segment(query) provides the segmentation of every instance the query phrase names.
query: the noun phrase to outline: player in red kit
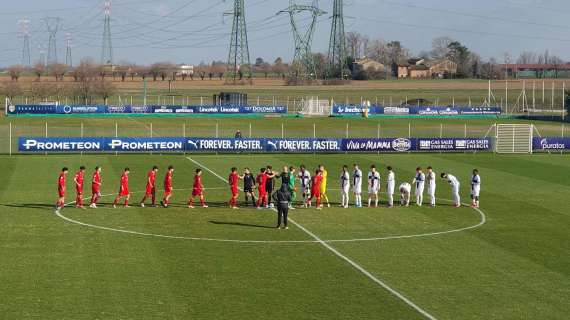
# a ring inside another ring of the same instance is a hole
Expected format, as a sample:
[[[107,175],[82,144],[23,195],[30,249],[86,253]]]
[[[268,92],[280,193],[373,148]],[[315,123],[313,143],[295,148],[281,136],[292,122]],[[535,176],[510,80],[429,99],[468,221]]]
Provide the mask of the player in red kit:
[[[84,183],[85,167],[81,166],[78,172],[77,171],[74,177],[74,181],[76,189],[76,203],[75,207],[85,209],[83,206],[83,193]]]
[[[155,186],[156,175],[158,171],[158,167],[157,166],[153,166],[152,170],[148,172],[147,179],[145,195],[142,199],[140,203],[140,206],[144,208],[145,206],[145,202],[148,197],[151,197],[152,201],[152,206],[156,206],[156,184]]]
[[[117,205],[119,200],[124,197],[125,198],[125,202],[124,203],[125,207],[129,207],[128,204],[130,196],[128,184],[128,182],[130,170],[129,168],[125,168],[120,180],[120,187],[118,195],[115,199],[113,203],[113,207],[116,208]]]
[[[101,191],[100,193],[102,183],[101,176],[101,168],[98,166],[96,166],[92,178],[92,195],[89,208],[97,208],[97,204],[96,206],[98,200],[101,196]]]
[[[56,211],[55,209],[56,214],[59,214],[59,212],[65,205],[65,194],[66,180],[66,176],[68,172],[68,168],[64,167],[61,171],[58,180],[58,200],[56,204]]]
[[[310,206],[313,199],[315,198],[316,200],[316,209],[321,210],[319,209],[323,209],[320,207],[321,201],[321,194],[320,190],[322,181],[323,179],[322,173],[323,172],[318,169],[317,169],[314,176],[311,179],[311,197],[307,200],[307,205]]]
[[[229,183],[232,195],[231,199],[229,201],[229,207],[233,209],[238,209],[237,202],[238,197],[239,195],[238,190],[239,176],[237,173],[237,169],[238,168],[235,167],[231,168],[231,172],[228,179],[228,183]]]
[[[192,195],[190,197],[188,203],[188,207],[190,208],[194,208],[194,197],[199,197],[201,206],[204,208],[208,208],[208,207],[205,202],[205,198],[203,193],[204,189],[204,187],[202,181],[202,170],[200,169],[196,169],[196,172],[194,178]]]
[[[169,201],[172,195],[173,185],[172,187],[173,170],[174,170],[173,166],[169,166],[164,180],[164,196],[162,202],[161,200],[161,205],[165,208],[167,208],[169,204]]]
[[[257,209],[261,209],[263,207],[267,207],[268,203],[268,197],[266,189],[266,186],[268,177],[266,173],[266,168],[262,168],[261,167],[260,172],[257,176],[256,180],[258,185],[258,196]]]

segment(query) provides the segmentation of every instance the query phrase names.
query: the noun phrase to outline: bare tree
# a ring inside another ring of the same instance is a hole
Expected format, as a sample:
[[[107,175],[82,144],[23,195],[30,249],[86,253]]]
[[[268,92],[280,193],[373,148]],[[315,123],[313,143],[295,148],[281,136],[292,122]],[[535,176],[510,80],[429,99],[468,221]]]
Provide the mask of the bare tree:
[[[366,53],[365,51],[366,56],[379,62],[385,65],[389,64],[390,62],[389,60],[388,49],[384,40],[380,39],[374,39],[376,40],[372,40],[368,47]]]
[[[525,51],[521,53],[517,60],[517,64],[536,64],[538,61],[536,53],[529,51]]]
[[[19,83],[15,82],[4,82],[0,87],[0,95],[2,95],[6,97],[10,100],[12,100],[16,97],[20,96],[24,93]]]
[[[280,57],[279,57],[275,60],[272,70],[273,68],[273,72],[277,74],[279,77],[283,77],[286,72],[287,72],[288,68],[288,66],[287,65],[283,63],[283,59]]]
[[[225,63],[221,61],[214,61],[213,63],[212,61],[211,72],[213,73],[217,76],[219,80],[223,80],[223,77],[227,70],[227,67]]]
[[[151,65],[149,69],[149,73],[152,77],[154,82],[155,82],[160,75],[162,70],[162,67],[160,63],[155,63]]]
[[[62,81],[64,78],[66,71],[67,73],[68,66],[65,64],[54,63],[56,64],[51,64],[48,68],[50,74],[54,77],[56,81]]]
[[[483,64],[481,67],[481,76],[486,79],[501,79],[503,75],[502,71],[501,71],[495,58],[491,58],[488,62]]]
[[[100,70],[96,64],[90,59],[83,59],[78,66],[75,67],[72,73],[76,81],[75,85],[72,87],[71,91],[73,96],[79,98],[80,102],[83,103],[88,104],[92,102],[94,93],[93,92],[93,84],[96,80],[98,74]]]
[[[45,74],[46,69],[44,64],[42,63],[36,63],[33,68],[33,71],[34,73],[37,77],[37,81],[39,81],[41,80],[41,76]]]
[[[345,36],[346,38],[346,43],[348,54],[349,56],[355,58],[353,59],[357,59],[361,57],[362,36],[357,32],[347,32]]]
[[[430,53],[431,57],[435,59],[441,59],[445,58],[449,55],[450,49],[449,51],[449,46],[452,42],[456,41],[455,40],[449,37],[445,36],[441,37],[433,38],[432,43],[432,49]]]
[[[208,66],[202,62],[202,63],[194,68],[194,70],[203,81],[205,77],[208,72],[209,66]]]
[[[107,104],[107,100],[116,93],[116,88],[112,82],[111,81],[99,80],[101,81],[97,81],[92,84],[92,92],[94,96],[97,96],[103,99],[104,103]]]
[[[482,60],[480,56],[477,54],[473,53],[472,52],[470,61],[471,67],[471,77],[475,78],[479,78],[481,75]]]
[[[147,80],[146,79],[150,73],[150,68],[146,66],[142,66],[142,65],[140,66],[135,66],[133,67],[134,73],[135,74],[131,73],[131,77],[134,78],[134,75],[139,75],[143,80]]]
[[[20,65],[13,65],[9,67],[8,68],[7,70],[10,76],[12,81],[18,81],[18,80],[23,72],[24,70],[24,68]]]
[[[40,82],[35,82],[31,84],[30,89],[30,93],[34,100],[38,100],[40,101],[45,99],[46,100],[50,97],[51,97],[54,90],[54,86],[48,83]]]

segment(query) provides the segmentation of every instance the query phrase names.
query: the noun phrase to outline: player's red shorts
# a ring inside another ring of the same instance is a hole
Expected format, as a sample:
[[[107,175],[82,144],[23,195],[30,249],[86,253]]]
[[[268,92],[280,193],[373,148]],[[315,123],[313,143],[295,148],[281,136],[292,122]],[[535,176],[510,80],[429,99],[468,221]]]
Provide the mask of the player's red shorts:
[[[157,191],[156,190],[155,188],[151,186],[147,186],[146,189],[146,195],[148,196],[153,194]]]
[[[92,194],[99,194],[100,192],[100,185],[94,184],[92,184]]]
[[[259,188],[258,191],[259,197],[263,197],[267,195],[267,192],[265,188]]]
[[[164,191],[165,196],[171,195],[172,193],[172,189],[173,191],[172,187],[165,187],[165,193]]]
[[[80,195],[83,194],[83,186],[79,187],[76,187],[76,193]]]
[[[129,195],[129,191],[128,188],[121,188],[119,191],[119,196],[127,196]]]
[[[203,191],[202,189],[194,188],[192,192],[192,196],[194,197],[202,195]]]
[[[314,198],[320,198],[321,194],[319,189],[313,189],[311,193],[311,197]]]
[[[237,186],[235,187],[232,186],[231,190],[232,194],[233,197],[237,197],[239,194],[239,192]]]
[[[59,197],[65,197],[65,189],[58,189],[58,193]]]

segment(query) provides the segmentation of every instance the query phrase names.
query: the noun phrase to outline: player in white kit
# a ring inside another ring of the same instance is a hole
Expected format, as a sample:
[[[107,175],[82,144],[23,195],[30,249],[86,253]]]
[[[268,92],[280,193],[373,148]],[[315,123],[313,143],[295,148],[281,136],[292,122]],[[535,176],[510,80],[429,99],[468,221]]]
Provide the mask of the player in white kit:
[[[376,169],[376,165],[372,165],[369,173],[368,174],[368,207],[371,207],[371,202],[373,197],[375,201],[375,207],[378,207],[378,193],[380,189],[380,178],[381,178],[379,173]]]
[[[416,174],[412,182],[415,186],[416,204],[419,206],[421,206],[423,202],[423,196],[425,185],[425,175],[423,172],[421,167],[416,168]]]
[[[399,188],[401,196],[401,200],[400,202],[402,206],[409,206],[411,195],[411,186],[409,183],[405,182],[401,184]]]
[[[341,195],[342,198],[341,203],[341,207],[346,208],[348,208],[349,201],[350,183],[350,177],[347,165],[343,166],[341,175],[340,179]]]
[[[436,204],[436,199],[435,195],[436,187],[436,176],[431,166],[430,165],[427,169],[427,171],[426,180],[428,184],[428,194],[430,197],[430,204],[433,208]]]
[[[311,176],[308,170],[306,170],[305,166],[301,164],[300,169],[298,174],[298,178],[300,182],[300,189],[303,199],[303,206],[307,206],[306,204],[308,199],[311,197],[311,192],[310,188]]]
[[[388,171],[387,178],[387,187],[388,205],[389,207],[393,207],[393,200],[395,188],[395,175],[393,171],[391,166],[386,167]]]
[[[480,193],[481,179],[479,175],[479,170],[475,169],[474,168],[473,173],[471,180],[471,195],[472,203],[471,207],[478,208],[479,208],[479,199]]]
[[[454,205],[455,207],[459,208],[461,205],[459,192],[460,188],[460,183],[458,179],[454,176],[450,174],[442,173],[441,174],[442,178],[447,180],[450,185],[452,190],[452,194]]]
[[[353,192],[355,196],[355,206],[359,208],[363,207],[362,206],[362,172],[359,168],[358,165],[354,164],[353,167],[354,168],[352,180],[352,184]]]

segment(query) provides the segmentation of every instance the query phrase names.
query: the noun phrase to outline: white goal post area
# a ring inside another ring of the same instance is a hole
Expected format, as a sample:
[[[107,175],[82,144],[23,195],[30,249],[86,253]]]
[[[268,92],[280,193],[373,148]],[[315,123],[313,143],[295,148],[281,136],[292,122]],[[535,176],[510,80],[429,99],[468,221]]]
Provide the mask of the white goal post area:
[[[299,103],[298,108],[301,114],[309,116],[330,116],[332,113],[332,105],[331,101],[324,99],[320,99],[317,97],[309,97],[302,99]]]
[[[496,131],[495,152],[502,154],[525,154],[533,153],[533,142],[534,126],[531,124],[496,124]]]

